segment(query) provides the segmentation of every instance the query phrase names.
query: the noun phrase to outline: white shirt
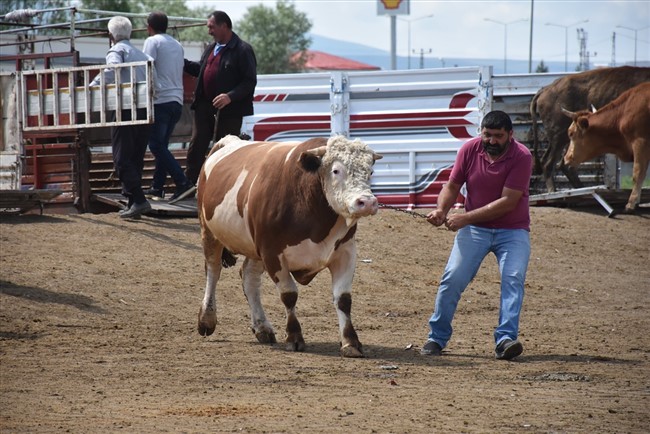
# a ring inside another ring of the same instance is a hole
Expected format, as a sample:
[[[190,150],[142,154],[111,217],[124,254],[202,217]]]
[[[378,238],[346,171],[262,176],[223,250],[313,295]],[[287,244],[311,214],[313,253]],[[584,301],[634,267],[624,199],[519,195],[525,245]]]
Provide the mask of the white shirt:
[[[180,43],[168,34],[163,33],[154,35],[146,39],[143,46],[143,52],[154,59],[154,66],[157,74],[156,87],[155,104],[160,104],[170,102],[177,102],[183,105],[183,82],[184,50]]]

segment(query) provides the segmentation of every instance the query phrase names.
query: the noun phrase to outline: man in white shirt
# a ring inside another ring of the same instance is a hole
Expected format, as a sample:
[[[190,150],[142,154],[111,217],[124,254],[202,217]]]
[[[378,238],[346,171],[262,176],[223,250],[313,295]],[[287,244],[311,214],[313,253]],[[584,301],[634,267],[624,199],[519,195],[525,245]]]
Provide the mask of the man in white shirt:
[[[183,100],[183,83],[184,49],[178,41],[166,33],[168,25],[168,17],[162,12],[156,11],[149,14],[147,21],[147,28],[149,36],[144,42],[143,51],[154,59],[154,65],[157,77],[154,105],[155,120],[151,130],[148,145],[155,158],[156,164],[151,188],[145,192],[149,198],[164,199],[164,189],[167,173],[173,178],[176,186],[175,192],[170,199],[170,203],[180,200],[195,192],[195,188],[185,175],[181,167],[168,148],[170,137],[176,124],[181,117]]]

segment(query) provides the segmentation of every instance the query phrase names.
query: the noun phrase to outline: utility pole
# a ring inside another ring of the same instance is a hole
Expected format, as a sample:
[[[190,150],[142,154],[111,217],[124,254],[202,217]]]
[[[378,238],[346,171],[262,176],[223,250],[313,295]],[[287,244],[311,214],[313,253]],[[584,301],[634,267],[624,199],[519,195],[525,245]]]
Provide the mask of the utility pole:
[[[616,32],[613,32],[612,35],[612,49],[611,62],[610,66],[614,67],[615,66],[616,66],[615,56],[615,52],[616,46],[615,47]]]
[[[424,58],[425,50],[421,48],[420,51],[420,58],[419,67],[420,69],[424,69]],[[428,51],[426,51],[427,54],[432,53],[432,49],[428,49]],[[416,53],[416,50],[413,50],[414,53]]]
[[[580,57],[580,62],[578,67],[578,71],[585,71],[589,70],[589,54],[586,47],[587,43],[587,32],[582,28],[578,28],[577,33],[580,49],[579,53]]]

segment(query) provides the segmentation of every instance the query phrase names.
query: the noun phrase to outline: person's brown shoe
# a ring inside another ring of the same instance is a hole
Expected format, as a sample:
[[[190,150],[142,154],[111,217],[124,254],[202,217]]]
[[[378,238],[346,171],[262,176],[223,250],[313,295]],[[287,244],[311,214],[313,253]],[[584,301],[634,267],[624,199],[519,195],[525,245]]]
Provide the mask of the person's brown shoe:
[[[517,340],[505,339],[495,347],[495,355],[496,359],[503,360],[510,360],[522,354],[523,350],[523,345]]]
[[[440,356],[442,353],[442,349],[440,345],[434,341],[429,341],[425,343],[425,345],[421,348],[420,352],[422,355],[433,356]]]

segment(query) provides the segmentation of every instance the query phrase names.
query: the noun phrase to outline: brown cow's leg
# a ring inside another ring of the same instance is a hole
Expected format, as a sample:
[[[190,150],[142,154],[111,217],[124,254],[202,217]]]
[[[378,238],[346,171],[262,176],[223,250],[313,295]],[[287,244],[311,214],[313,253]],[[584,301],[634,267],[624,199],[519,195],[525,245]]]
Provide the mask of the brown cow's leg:
[[[569,166],[563,163],[565,162],[561,158],[560,165],[560,169],[565,175],[569,181],[570,185],[574,188],[582,188],[583,184],[579,177],[577,169],[573,167]]]
[[[251,322],[251,328],[257,339],[261,343],[276,343],[276,338],[274,330],[272,326],[266,317],[261,301],[260,286],[261,288],[261,276],[264,270],[262,262],[246,258],[242,267],[241,272],[243,290],[250,308]]]
[[[198,316],[198,333],[204,336],[209,336],[214,332],[217,323],[216,306],[216,286],[219,279],[222,267],[221,258],[223,247],[202,224],[201,235],[205,259],[206,277],[206,284],[203,301]]]
[[[634,213],[640,203],[642,187],[650,161],[650,155],[643,155],[642,149],[645,144],[646,149],[650,149],[650,144],[646,144],[644,139],[638,139],[632,144],[635,157],[633,167],[633,187],[629,198],[625,208],[625,213]]]

